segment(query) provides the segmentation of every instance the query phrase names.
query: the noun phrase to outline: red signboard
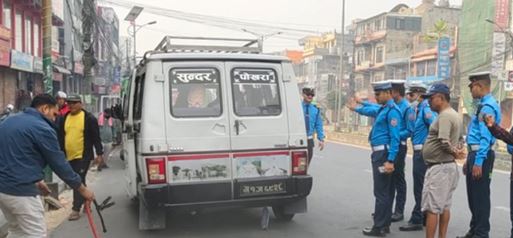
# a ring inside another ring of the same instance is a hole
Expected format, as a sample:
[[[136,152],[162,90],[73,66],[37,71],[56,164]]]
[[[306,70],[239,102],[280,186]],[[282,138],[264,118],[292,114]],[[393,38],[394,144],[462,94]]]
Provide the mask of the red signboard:
[[[10,66],[11,58],[10,49],[11,51],[11,30],[5,27],[0,25],[0,65],[5,66]]]
[[[5,51],[7,50],[0,49],[0,65],[5,66],[10,66],[11,58],[10,50]]]
[[[496,23],[495,30],[495,31],[499,31],[501,32],[508,28],[509,18],[509,12],[510,0],[496,0],[495,22]]]

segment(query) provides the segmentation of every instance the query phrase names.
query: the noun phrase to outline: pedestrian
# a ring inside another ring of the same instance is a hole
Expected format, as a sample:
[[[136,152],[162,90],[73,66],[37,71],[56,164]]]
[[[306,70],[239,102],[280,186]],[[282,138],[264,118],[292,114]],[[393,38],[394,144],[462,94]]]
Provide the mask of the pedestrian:
[[[450,215],[450,210],[452,202],[452,196],[457,187],[459,178],[458,167],[454,160],[465,158],[462,121],[459,115],[450,105],[450,91],[446,84],[433,84],[429,90],[427,95],[431,109],[439,114],[438,118],[433,122],[429,129],[429,133],[421,153],[428,168],[425,175],[424,187],[422,194],[422,211],[426,213],[426,238],[434,238],[438,226],[438,238],[446,238]]]
[[[372,84],[377,102],[381,105],[379,108],[373,107],[355,106],[354,104],[348,105],[349,109],[363,115],[375,118],[374,124],[370,133],[369,138],[372,150],[371,160],[373,175],[373,187],[375,199],[375,207],[373,219],[374,223],[372,227],[367,227],[362,231],[365,236],[385,236],[390,230],[392,211],[393,196],[392,177],[394,169],[394,163],[397,157],[399,151],[400,139],[401,117],[401,112],[395,103],[392,96],[392,86],[390,82],[377,82]]]
[[[113,126],[114,124],[112,116],[111,109],[107,108],[98,116],[98,122],[101,140],[103,148],[104,155],[102,163],[97,165],[98,166],[91,168],[97,168],[98,172],[105,168],[108,168],[107,163],[108,158],[109,160],[109,155],[112,148],[113,140],[113,135],[114,131]]]
[[[395,208],[390,221],[395,222],[400,221],[404,219],[404,209],[406,201],[407,185],[405,178],[405,160],[407,153],[407,141],[412,135],[415,124],[415,110],[410,105],[408,101],[405,97],[405,80],[390,80],[392,87],[392,96],[401,113],[401,121],[400,134],[401,140],[398,154],[394,164],[395,169],[393,175],[393,180],[392,184],[395,197]]]
[[[508,152],[512,155],[511,160],[513,164],[513,126],[510,131],[511,132],[509,132],[503,128],[501,128],[496,122],[495,124],[495,119],[490,115],[485,116],[485,121],[488,128],[492,135],[498,139],[502,140],[506,143],[508,144],[507,147]],[[510,218],[512,225],[510,237],[513,238],[513,166],[511,166],[510,177]]]
[[[424,179],[427,167],[423,158],[422,153],[423,146],[428,136],[428,131],[430,126],[437,116],[436,112],[432,111],[429,105],[428,100],[425,94],[427,90],[426,86],[422,84],[412,84],[409,88],[410,91],[409,95],[410,99],[414,100],[411,105],[415,106],[416,116],[415,124],[411,140],[413,149],[413,167],[412,171],[413,183],[413,188],[415,204],[412,213],[411,217],[407,224],[399,227],[399,231],[415,231],[422,230],[425,223],[425,217],[421,210],[422,192],[424,184]]]
[[[468,86],[474,99],[479,100],[479,104],[475,113],[472,117],[468,127],[467,142],[469,153],[466,161],[463,167],[463,172],[466,176],[466,181],[468,202],[472,217],[470,223],[470,228],[468,232],[460,238],[477,237],[489,238],[490,224],[489,220],[491,207],[490,198],[490,186],[495,157],[495,153],[492,148],[496,140],[489,131],[484,122],[484,116],[492,116],[498,124],[501,120],[501,110],[491,93],[491,81],[489,72],[483,72],[469,75],[470,84]]]
[[[51,192],[43,181],[43,169],[48,165],[64,182],[77,191],[89,204],[94,198],[94,194],[86,187],[82,183],[80,176],[73,171],[59,147],[59,144],[53,123],[58,112],[56,100],[51,95],[44,94],[36,96],[28,107],[24,111],[6,119],[0,126],[2,133],[0,137],[0,207],[8,223],[8,237],[47,237],[47,230],[45,221],[43,205],[39,195],[47,195]]]
[[[12,104],[8,104],[0,116],[0,122],[4,121],[6,118],[14,114],[14,106]]]
[[[99,133],[98,121],[91,113],[83,109],[81,97],[78,95],[69,95],[66,100],[69,106],[70,110],[61,121],[58,128],[59,134],[60,145],[65,154],[68,161],[75,172],[80,175],[84,184],[86,184],[86,175],[90,164],[94,157],[94,151],[97,155],[95,160],[95,164],[101,164],[103,160],[103,149]],[[68,219],[72,221],[80,218],[80,211],[84,202],[78,191],[74,189],[73,194],[73,204],[72,211]]]
[[[325,145],[324,140],[325,139],[323,127],[323,122],[321,116],[321,112],[320,108],[316,105],[312,103],[315,95],[314,89],[305,87],[302,91],[303,95],[303,102],[302,104],[307,135],[308,157],[308,166],[313,158],[313,148],[315,147],[314,136],[315,133],[319,142],[319,149],[322,151]]]
[[[62,91],[58,91],[55,98],[56,98],[58,104],[59,110],[59,115],[62,117],[64,117],[69,111],[70,110],[68,105],[66,101],[67,97],[67,95],[66,93]]]

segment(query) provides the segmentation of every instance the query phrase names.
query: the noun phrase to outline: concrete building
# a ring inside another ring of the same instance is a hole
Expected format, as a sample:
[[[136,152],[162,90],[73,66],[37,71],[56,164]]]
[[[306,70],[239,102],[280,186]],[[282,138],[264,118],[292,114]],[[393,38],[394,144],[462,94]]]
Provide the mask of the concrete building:
[[[459,80],[456,76],[459,66],[456,55],[458,47],[458,26],[461,12],[460,8],[452,6],[446,1],[440,1],[438,5],[435,5],[433,0],[424,0],[422,4],[415,8],[415,14],[422,16],[422,30],[413,37],[413,53],[410,60],[410,73],[406,79],[410,82],[422,82],[428,84],[439,81],[443,81],[451,87],[452,97],[457,109],[459,94]],[[440,78],[438,72],[438,40],[442,37],[449,37],[451,44],[450,51],[451,70],[448,78]]]
[[[80,94],[83,80],[84,68],[82,61],[83,51],[82,40],[83,42],[82,21],[82,16],[83,0],[66,0],[64,11],[63,42],[61,42],[64,46],[62,61],[63,66],[70,72],[63,77],[62,90],[70,94]]]
[[[0,0],[0,108],[3,109],[7,104],[11,104],[15,105],[16,109],[20,110],[29,105],[33,95],[43,92],[42,65],[42,44],[41,1],[33,0],[16,1],[14,0]],[[56,26],[62,26],[63,22],[63,0],[53,0],[53,24]],[[53,48],[56,49],[59,47],[57,42]]]

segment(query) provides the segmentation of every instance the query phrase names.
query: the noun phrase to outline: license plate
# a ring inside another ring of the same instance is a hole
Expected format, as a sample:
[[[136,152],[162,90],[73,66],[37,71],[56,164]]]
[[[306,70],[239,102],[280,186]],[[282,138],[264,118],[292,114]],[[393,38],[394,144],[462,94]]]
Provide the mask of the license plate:
[[[241,184],[240,187],[240,196],[243,197],[253,196],[270,195],[286,193],[286,184],[283,180],[278,182],[271,182],[261,183]]]

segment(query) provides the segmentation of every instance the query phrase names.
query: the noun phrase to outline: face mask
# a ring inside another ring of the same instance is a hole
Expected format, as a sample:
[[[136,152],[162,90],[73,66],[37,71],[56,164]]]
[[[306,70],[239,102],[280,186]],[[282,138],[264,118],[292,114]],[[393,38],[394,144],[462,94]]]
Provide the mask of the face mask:
[[[416,99],[415,101],[413,101],[410,105],[413,107],[417,107],[419,103]]]

